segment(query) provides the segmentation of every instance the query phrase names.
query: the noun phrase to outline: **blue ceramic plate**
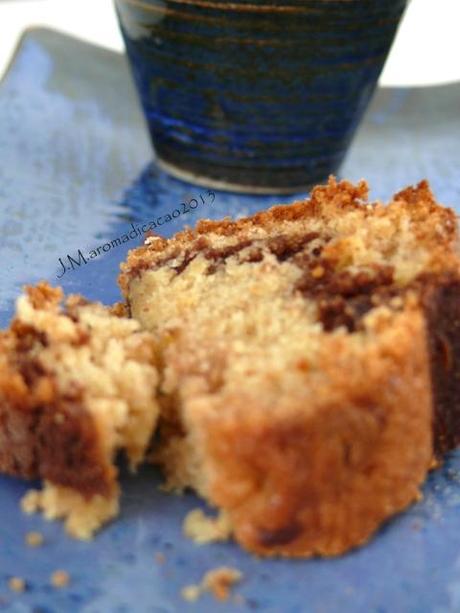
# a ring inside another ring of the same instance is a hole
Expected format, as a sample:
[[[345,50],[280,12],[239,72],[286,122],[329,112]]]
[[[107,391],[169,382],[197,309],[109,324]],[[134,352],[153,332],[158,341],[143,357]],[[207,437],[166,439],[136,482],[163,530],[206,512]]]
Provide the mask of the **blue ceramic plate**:
[[[61,525],[19,513],[18,501],[28,486],[17,480],[0,478],[0,608],[15,612],[133,612],[137,613],[259,611],[281,613],[460,612],[460,453],[450,455],[442,469],[432,473],[424,489],[424,500],[387,524],[370,544],[339,559],[298,561],[257,560],[230,543],[198,547],[182,536],[181,523],[188,510],[201,504],[192,494],[174,498],[158,491],[159,475],[147,467],[136,478],[123,478],[122,515],[91,543],[76,542],[65,536]],[[152,164],[146,133],[123,57],[48,31],[35,29],[26,34],[0,90],[0,324],[5,325],[11,315],[15,296],[22,284],[44,278],[109,304],[119,298],[115,277],[128,248],[141,243],[135,228],[161,217],[160,233],[168,235],[202,217],[240,216],[288,198],[253,197],[217,192],[212,197],[207,190],[169,178]],[[375,197],[386,198],[404,185],[429,176],[439,200],[452,204],[460,203],[460,84],[427,89],[391,89],[379,91],[341,172],[350,179],[369,178]],[[205,571],[223,564],[235,566],[245,574],[238,591],[245,599],[244,604],[217,604],[208,594],[195,604],[187,604],[179,597],[182,586],[198,581]],[[72,575],[69,587],[59,590],[49,587],[49,573],[62,567]],[[45,546],[35,549],[25,547],[24,537],[29,530],[40,530],[46,538]],[[27,579],[27,591],[21,595],[8,592],[7,581],[13,574]],[[120,246],[110,241],[128,232],[131,240]],[[183,206],[194,198],[198,203],[194,209]],[[156,560],[157,552],[164,553],[164,564]],[[99,254],[91,259],[88,255],[99,247]]]

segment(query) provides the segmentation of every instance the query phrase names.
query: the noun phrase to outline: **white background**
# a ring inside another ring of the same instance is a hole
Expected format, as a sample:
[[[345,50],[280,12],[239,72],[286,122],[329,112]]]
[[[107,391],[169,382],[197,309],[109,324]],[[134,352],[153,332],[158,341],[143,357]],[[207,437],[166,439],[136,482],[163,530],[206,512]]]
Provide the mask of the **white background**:
[[[398,34],[396,41],[381,78],[381,83],[387,85],[423,85],[460,80],[460,0],[412,0]],[[123,46],[116,21],[112,0],[0,0],[0,76],[4,72],[20,35],[26,28],[39,25],[55,28],[100,45],[117,50],[122,50]]]

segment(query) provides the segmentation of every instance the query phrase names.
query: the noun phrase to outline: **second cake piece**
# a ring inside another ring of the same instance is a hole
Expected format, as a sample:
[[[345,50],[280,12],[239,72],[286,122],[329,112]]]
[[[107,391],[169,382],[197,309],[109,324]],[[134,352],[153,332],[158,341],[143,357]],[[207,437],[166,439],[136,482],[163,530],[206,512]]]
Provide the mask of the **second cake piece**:
[[[25,511],[42,510],[47,518],[65,518],[68,532],[79,538],[90,538],[95,530],[118,513],[119,490],[115,461],[117,452],[124,451],[133,469],[143,460],[158,418],[156,354],[153,337],[140,329],[138,323],[98,303],[92,303],[77,295],[64,298],[62,291],[43,282],[34,287],[27,287],[24,295],[18,299],[16,314],[8,330],[0,332],[0,471],[23,478],[39,478],[45,481],[41,491],[32,490],[22,502]]]

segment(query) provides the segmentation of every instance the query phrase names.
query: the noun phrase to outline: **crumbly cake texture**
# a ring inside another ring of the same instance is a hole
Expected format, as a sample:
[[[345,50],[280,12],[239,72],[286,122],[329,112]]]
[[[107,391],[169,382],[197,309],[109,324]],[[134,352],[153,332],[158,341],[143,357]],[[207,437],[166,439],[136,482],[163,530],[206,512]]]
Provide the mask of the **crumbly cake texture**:
[[[367,185],[332,180],[314,190],[309,200],[274,208],[242,220],[205,221],[168,239],[150,237],[143,246],[131,252],[122,267],[120,284],[132,316],[155,337],[161,352],[161,413],[156,460],[162,465],[172,488],[190,487],[228,515],[238,543],[257,554],[289,556],[336,555],[365,542],[384,520],[419,498],[419,488],[436,453],[440,454],[460,441],[460,322],[458,238],[454,211],[437,205],[426,182],[398,193],[387,206],[367,202]]]
[[[159,411],[156,398],[158,380],[155,345],[150,334],[141,331],[138,322],[123,317],[120,307],[109,309],[97,303],[90,303],[79,296],[71,295],[64,302],[62,291],[40,282],[36,287],[28,287],[17,303],[17,311],[9,329],[0,333],[0,470],[14,476],[44,479],[43,491],[30,491],[21,502],[25,512],[42,510],[48,519],[63,518],[70,534],[87,539],[106,521],[118,513],[119,490],[114,462],[117,451],[123,449],[133,470],[143,458],[156,424]]]
[[[231,567],[222,566],[212,569],[205,574],[199,584],[193,584],[186,586],[182,589],[182,597],[189,602],[195,602],[204,592],[210,592],[216,600],[223,601],[227,601],[230,597],[232,588],[242,580],[243,576],[239,570]]]
[[[185,535],[199,545],[202,545],[215,542],[221,542],[229,540],[232,532],[231,522],[226,513],[222,511],[215,517],[211,517],[205,514],[202,509],[197,508],[190,511],[186,516],[183,523],[183,531]]]

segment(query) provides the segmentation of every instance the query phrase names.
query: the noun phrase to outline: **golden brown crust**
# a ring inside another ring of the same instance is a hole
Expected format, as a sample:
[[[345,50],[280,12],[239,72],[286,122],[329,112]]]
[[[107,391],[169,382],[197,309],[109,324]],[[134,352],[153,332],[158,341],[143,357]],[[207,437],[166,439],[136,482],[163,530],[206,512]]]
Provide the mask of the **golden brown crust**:
[[[290,556],[337,555],[365,542],[387,517],[403,509],[416,499],[432,458],[431,399],[427,354],[420,315],[412,312],[393,325],[398,332],[369,354],[365,363],[352,362],[345,351],[342,359],[329,359],[322,366],[328,379],[328,387],[305,399],[309,406],[307,413],[297,401],[275,416],[258,407],[258,399],[236,393],[221,399],[221,404],[199,425],[205,448],[204,469],[212,476],[206,491],[210,501],[229,513],[236,539],[246,548],[258,554]]]
[[[224,237],[243,237],[249,235],[253,229],[265,229],[268,233],[276,231],[277,227],[286,222],[293,222],[313,218],[326,223],[335,217],[354,211],[358,214],[357,224],[364,224],[369,217],[387,214],[386,207],[379,203],[368,203],[368,186],[364,180],[355,185],[347,181],[338,182],[331,176],[327,185],[315,187],[312,191],[310,198],[287,205],[278,205],[249,217],[233,221],[229,217],[219,221],[207,220],[200,220],[194,229],[186,229],[167,239],[157,236],[147,239],[145,245],[130,251],[126,262],[122,264],[119,280],[120,287],[125,297],[129,295],[129,282],[144,270],[155,267],[195,245],[197,249],[202,249],[206,243],[204,239],[209,235]],[[458,261],[452,258],[452,249],[458,239],[456,217],[452,209],[441,207],[437,204],[427,181],[422,181],[415,187],[408,187],[395,195],[389,205],[393,210],[393,223],[409,215],[413,223],[413,230],[418,242],[433,252],[432,267],[437,270],[458,268]]]

